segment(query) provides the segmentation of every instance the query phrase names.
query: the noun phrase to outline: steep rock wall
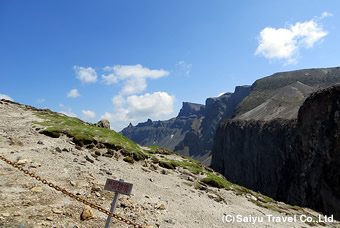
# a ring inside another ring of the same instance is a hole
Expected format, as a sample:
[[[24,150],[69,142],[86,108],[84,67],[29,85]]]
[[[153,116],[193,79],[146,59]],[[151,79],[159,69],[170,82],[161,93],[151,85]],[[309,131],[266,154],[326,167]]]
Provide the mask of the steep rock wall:
[[[278,119],[269,121],[251,120],[229,120],[222,123],[217,130],[212,155],[212,167],[223,174],[231,181],[268,195],[276,199],[293,204],[310,207],[330,215],[333,214],[335,218],[340,219],[340,84],[316,92],[306,99],[299,111],[297,120],[286,120]]]
[[[340,85],[336,85],[312,94],[305,102],[298,112],[297,136],[294,143],[295,147],[290,155],[288,162],[293,165],[287,168],[287,172],[294,181],[287,182],[288,190],[287,201],[290,202],[308,206],[314,209],[331,214],[340,220]],[[294,194],[298,192],[298,197]]]
[[[258,121],[252,120],[248,121],[242,120],[233,121],[231,120],[223,122],[217,129],[212,155],[212,161],[211,165],[213,169],[220,172],[230,181],[270,196],[275,196],[279,188],[279,184],[284,177],[282,174],[288,155],[289,148],[294,138],[296,121],[290,120],[277,119],[270,121]]]

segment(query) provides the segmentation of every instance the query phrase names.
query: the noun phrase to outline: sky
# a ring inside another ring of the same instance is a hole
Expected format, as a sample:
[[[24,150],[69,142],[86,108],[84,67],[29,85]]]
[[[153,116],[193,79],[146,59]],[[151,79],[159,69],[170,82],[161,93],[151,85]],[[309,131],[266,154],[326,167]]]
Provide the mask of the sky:
[[[232,92],[237,85],[250,85],[256,80],[274,73],[302,69],[340,66],[340,0],[241,0],[212,0],[208,1],[194,0],[71,0],[0,0],[0,97],[40,108],[46,108],[93,123],[103,119],[109,119],[112,129],[119,131],[130,123],[135,125],[148,119],[157,120],[165,120],[177,116],[183,101],[204,104],[207,97],[216,97],[225,92]]]

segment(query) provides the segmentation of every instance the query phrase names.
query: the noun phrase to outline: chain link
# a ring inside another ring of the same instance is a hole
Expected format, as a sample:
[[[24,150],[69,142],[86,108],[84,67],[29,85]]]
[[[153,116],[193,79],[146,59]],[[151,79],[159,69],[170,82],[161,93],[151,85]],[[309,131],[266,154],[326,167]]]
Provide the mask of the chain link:
[[[65,189],[53,184],[53,183],[49,182],[45,179],[44,179],[37,175],[33,172],[31,172],[18,165],[18,164],[11,161],[4,157],[4,156],[0,155],[0,159],[11,165],[16,168],[22,171],[26,174],[30,176],[56,190],[61,192],[66,195],[77,200],[78,201],[95,209],[110,216],[119,220],[120,221],[124,222],[129,225],[131,225],[136,228],[142,228],[142,226],[131,221],[121,216],[107,210],[101,207],[82,198],[70,192],[69,192]]]

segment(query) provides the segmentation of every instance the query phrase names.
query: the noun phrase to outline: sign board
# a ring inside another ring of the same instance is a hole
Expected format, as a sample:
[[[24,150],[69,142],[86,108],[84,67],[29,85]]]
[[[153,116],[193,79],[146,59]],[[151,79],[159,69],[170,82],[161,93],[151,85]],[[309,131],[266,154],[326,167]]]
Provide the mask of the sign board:
[[[122,181],[115,180],[111,179],[108,178],[104,187],[104,190],[106,190],[110,191],[115,192],[126,195],[130,195],[132,190],[133,184]]]

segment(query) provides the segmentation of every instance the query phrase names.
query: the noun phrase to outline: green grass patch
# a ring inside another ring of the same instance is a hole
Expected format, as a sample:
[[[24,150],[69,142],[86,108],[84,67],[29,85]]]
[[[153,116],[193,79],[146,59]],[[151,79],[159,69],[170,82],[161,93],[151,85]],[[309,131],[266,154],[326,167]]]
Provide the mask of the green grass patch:
[[[156,156],[152,155],[151,158],[152,162],[155,164],[159,163],[159,160]]]
[[[41,130],[40,133],[53,138],[59,138],[61,134],[61,132],[59,130],[52,127],[50,128],[45,130]]]
[[[208,173],[208,177],[203,178],[201,181],[202,182],[213,187],[222,188],[226,188],[224,189],[230,190],[232,185],[230,182],[220,177],[215,175],[216,174]]]
[[[129,163],[133,164],[135,160],[134,159],[133,157],[127,157],[123,158],[124,161]]]
[[[173,160],[171,161],[159,161],[159,165],[164,168],[171,169],[176,169],[177,166],[175,162],[173,162]]]
[[[77,118],[67,116],[52,112],[48,110],[43,110],[35,112],[35,114],[45,121],[41,122],[34,122],[34,124],[38,124],[47,128],[39,132],[52,137],[57,137],[58,135],[63,134],[67,135],[72,138],[75,143],[80,146],[86,146],[93,145],[89,147],[95,146],[100,147],[104,146],[110,149],[117,150],[123,150],[128,151],[135,160],[141,160],[147,158],[147,152],[143,151],[140,146],[131,140],[120,134],[112,130],[107,129],[94,126],[94,125],[86,123]]]
[[[148,153],[153,154],[163,154],[167,155],[175,153],[174,152],[168,149],[162,147],[156,146],[148,146],[148,150],[149,149],[148,151],[147,149]]]
[[[277,202],[273,199],[260,193],[256,193],[258,198],[263,202],[268,203],[274,203]]]
[[[289,209],[292,209],[298,211],[304,210],[299,206],[293,205],[295,206],[291,205],[287,205]]]
[[[261,207],[274,211],[281,213],[287,214],[287,211],[282,210],[276,207],[276,206],[269,203],[263,203],[257,200],[250,199],[251,202],[260,207]]]
[[[237,196],[238,195],[252,194],[252,191],[244,187],[239,185],[233,184],[232,187],[234,190]]]
[[[194,188],[200,190],[204,190],[207,189],[198,182],[195,182],[194,184]]]
[[[202,172],[204,172],[204,169],[202,164],[198,161],[191,158],[186,157],[184,156],[185,159],[180,161],[176,160],[172,160],[170,161],[178,167],[182,167],[189,170],[194,174],[197,175]]]

